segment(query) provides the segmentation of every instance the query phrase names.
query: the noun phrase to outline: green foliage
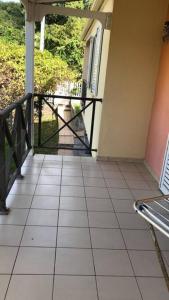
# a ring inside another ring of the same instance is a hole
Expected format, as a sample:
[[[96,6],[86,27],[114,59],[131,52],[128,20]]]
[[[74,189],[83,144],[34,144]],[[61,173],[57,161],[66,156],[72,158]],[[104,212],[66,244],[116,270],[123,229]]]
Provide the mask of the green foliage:
[[[1,97],[0,104],[0,109],[1,109],[19,97],[24,94],[25,70],[25,47],[12,43],[8,43],[0,40],[0,93]],[[40,93],[51,92],[55,92],[57,84],[61,81],[70,80],[75,80],[76,76],[75,72],[73,72],[68,68],[67,64],[58,57],[54,57],[52,54],[47,51],[41,52],[39,50],[35,50],[35,91]]]
[[[0,2],[0,36],[4,38],[7,41],[12,41],[20,43],[18,44],[23,44],[24,42],[24,13],[23,9],[21,5],[17,3],[8,3]]]
[[[80,38],[80,34],[82,30],[82,26],[83,24],[81,20],[77,18],[69,18],[67,22],[64,26],[54,24],[47,26],[46,25],[45,42],[46,49],[55,55],[59,55],[62,59],[66,61],[70,67],[76,70],[80,73],[81,73],[82,66],[83,48],[83,44]]]
[[[91,6],[93,2],[93,0],[83,0],[83,2],[84,8],[85,8],[89,9]]]
[[[75,113],[75,115],[79,113],[81,111],[81,107],[80,103],[76,104],[73,104],[73,109]]]

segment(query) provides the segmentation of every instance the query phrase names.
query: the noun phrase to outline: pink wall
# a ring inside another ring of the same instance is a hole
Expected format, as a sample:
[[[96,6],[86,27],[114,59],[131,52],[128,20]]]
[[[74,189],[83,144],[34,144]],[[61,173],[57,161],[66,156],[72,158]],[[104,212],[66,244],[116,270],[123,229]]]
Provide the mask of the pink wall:
[[[160,177],[164,156],[166,145],[167,139],[169,132],[169,42],[165,42],[163,45],[161,55],[158,76],[156,86],[154,103],[153,105],[149,131],[147,143],[146,156],[146,160],[148,164],[152,170],[158,178]]]

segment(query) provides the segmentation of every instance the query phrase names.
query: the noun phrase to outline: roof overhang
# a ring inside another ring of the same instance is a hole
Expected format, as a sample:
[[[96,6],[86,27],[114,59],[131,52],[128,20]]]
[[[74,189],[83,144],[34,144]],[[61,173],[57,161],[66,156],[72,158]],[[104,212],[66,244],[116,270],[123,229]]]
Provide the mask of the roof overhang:
[[[81,37],[82,40],[85,40],[85,38],[92,25],[94,20],[93,19],[89,19],[86,24],[83,30]],[[106,0],[95,0],[92,5],[91,10],[94,11],[99,11],[101,8],[105,1]],[[111,16],[110,20],[111,19],[112,21],[112,14],[113,13],[109,13]],[[111,21],[110,22],[111,24]]]
[[[54,0],[35,0],[37,1],[31,0],[21,0],[21,1],[25,7],[27,15],[26,17],[28,22],[35,21],[41,21],[45,15],[52,14],[62,15],[67,16],[72,16],[91,19],[96,19],[101,22],[102,25],[104,29],[110,29],[111,24],[111,20],[112,14],[110,13],[97,11],[93,10],[89,10],[85,9],[85,10],[66,7],[54,6],[53,4],[57,2]]]

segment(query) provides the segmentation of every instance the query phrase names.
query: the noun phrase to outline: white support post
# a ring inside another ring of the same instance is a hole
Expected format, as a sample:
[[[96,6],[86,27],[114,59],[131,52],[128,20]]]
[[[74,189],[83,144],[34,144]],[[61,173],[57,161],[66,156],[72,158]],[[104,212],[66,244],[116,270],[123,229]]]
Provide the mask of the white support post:
[[[41,22],[41,26],[40,41],[40,51],[44,52],[42,51],[44,51],[45,43],[45,18],[44,16]]]
[[[25,90],[26,94],[29,93],[34,93],[34,33],[35,23],[26,21],[25,24],[26,31],[25,34],[26,53],[26,63]],[[34,111],[33,98],[32,100],[32,105],[31,122],[31,126],[32,130],[31,134],[32,138],[31,143],[33,147],[34,143]]]

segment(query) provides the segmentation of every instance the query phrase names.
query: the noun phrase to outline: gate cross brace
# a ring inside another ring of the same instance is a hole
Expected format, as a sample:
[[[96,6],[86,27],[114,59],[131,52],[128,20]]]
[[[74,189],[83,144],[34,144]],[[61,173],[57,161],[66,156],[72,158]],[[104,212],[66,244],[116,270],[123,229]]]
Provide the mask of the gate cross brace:
[[[73,117],[67,122],[66,122],[48,102],[47,100],[43,98],[44,102],[50,107],[54,114],[58,116],[64,124],[62,127],[61,127],[52,135],[45,141],[40,145],[42,146],[44,145],[50,140],[63,129],[66,127],[68,127],[70,131],[74,132],[73,133],[81,142],[86,148],[87,149],[89,150],[90,148],[81,138],[72,128],[69,124],[79,115],[87,108],[92,104],[92,101],[89,103],[80,111]]]

